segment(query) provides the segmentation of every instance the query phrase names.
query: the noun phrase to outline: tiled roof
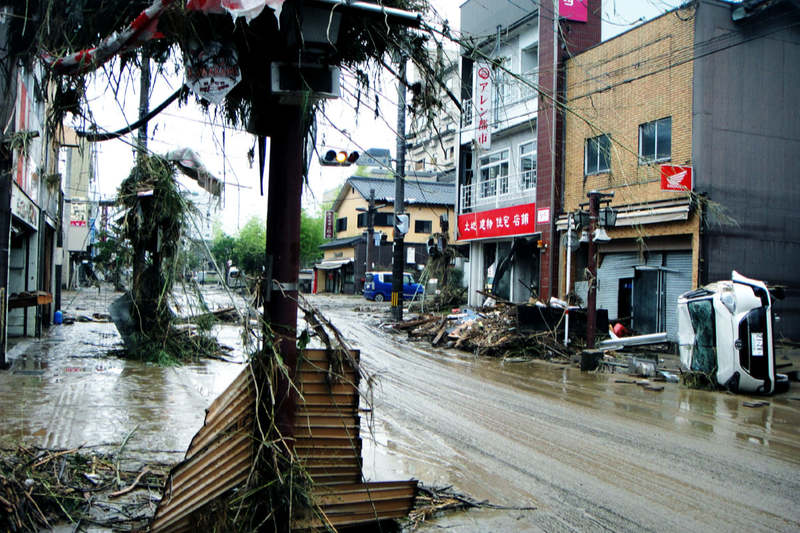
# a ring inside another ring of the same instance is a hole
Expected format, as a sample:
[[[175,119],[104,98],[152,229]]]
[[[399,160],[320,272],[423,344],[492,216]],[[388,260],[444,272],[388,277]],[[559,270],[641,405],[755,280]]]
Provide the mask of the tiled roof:
[[[405,204],[444,205],[453,206],[455,202],[455,183],[443,183],[431,181],[416,181],[412,179],[406,179],[404,190]],[[395,194],[395,179],[354,176],[348,179],[347,183],[356,189],[365,199],[369,199],[370,189],[375,189],[375,200],[393,202]]]

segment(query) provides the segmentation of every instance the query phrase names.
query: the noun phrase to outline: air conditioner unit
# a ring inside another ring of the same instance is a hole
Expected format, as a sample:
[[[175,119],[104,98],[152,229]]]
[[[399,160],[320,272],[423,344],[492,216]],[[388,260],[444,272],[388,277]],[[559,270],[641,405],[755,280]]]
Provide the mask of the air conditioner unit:
[[[330,65],[306,64],[271,63],[271,87],[272,93],[289,97],[296,97],[307,98],[309,95],[316,98],[326,98],[333,99],[339,97],[339,76],[340,72],[338,68]]]

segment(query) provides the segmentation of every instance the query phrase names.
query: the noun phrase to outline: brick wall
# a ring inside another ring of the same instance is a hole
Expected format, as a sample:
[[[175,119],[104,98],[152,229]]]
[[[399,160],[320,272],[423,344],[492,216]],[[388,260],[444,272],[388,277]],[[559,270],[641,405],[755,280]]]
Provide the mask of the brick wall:
[[[693,19],[694,7],[671,12],[574,57],[567,62],[567,104],[570,110],[566,119],[564,211],[577,210],[579,203],[587,202],[586,193],[591,190],[613,191],[615,195],[612,206],[685,197],[686,193],[661,191],[659,164],[639,165],[638,158],[640,124],[666,117],[672,117],[672,146],[670,164],[692,164],[692,62],[672,66],[693,44],[694,26]],[[586,139],[608,133],[612,138],[610,173],[584,176],[584,148]]]
[[[537,166],[538,182],[536,203],[537,209],[550,208],[550,223],[537,225],[537,231],[542,232],[542,239],[549,245],[540,258],[540,294],[545,298],[556,295],[558,264],[557,247],[552,244],[555,220],[561,210],[562,201],[563,165],[564,115],[561,111],[555,114],[555,124],[552,104],[553,86],[553,3],[543,1],[540,5],[539,42],[539,86],[546,96],[540,96],[537,123],[538,132],[537,147]],[[601,0],[588,0],[588,22],[560,21],[558,60],[559,66],[556,78],[558,100],[563,101],[565,92],[564,73],[564,61],[569,57],[597,44],[601,37]],[[555,153],[555,166],[553,162],[553,153]]]
[[[693,49],[695,8],[690,6],[662,16],[567,60],[566,75],[566,98],[569,111],[565,119],[564,184],[563,203],[565,212],[573,211],[588,200],[587,193],[592,190],[614,193],[612,207],[655,201],[687,198],[687,193],[664,191],[660,188],[660,163],[692,165],[692,62],[678,63]],[[692,282],[695,287],[698,281],[699,245],[699,217],[694,213],[687,221],[644,225],[608,230],[613,240],[627,240],[646,244],[647,237],[681,236],[691,243],[693,258]],[[671,116],[671,157],[669,161],[650,164],[639,164],[639,126],[644,123]],[[585,140],[606,133],[611,136],[610,172],[586,176],[584,170]]]

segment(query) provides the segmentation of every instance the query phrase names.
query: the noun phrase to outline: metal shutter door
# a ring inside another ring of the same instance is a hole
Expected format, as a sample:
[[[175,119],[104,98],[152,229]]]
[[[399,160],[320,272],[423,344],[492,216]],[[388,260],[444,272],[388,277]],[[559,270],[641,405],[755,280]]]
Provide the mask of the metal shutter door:
[[[687,291],[691,290],[692,268],[692,253],[689,251],[685,252],[673,252],[665,254],[665,267],[670,270],[665,272],[666,296],[666,329],[669,340],[677,342],[677,300],[680,295]]]
[[[634,267],[640,264],[639,254],[635,253],[612,253],[603,255],[601,264],[597,270],[597,309],[608,309],[609,319],[616,319],[618,311],[618,293],[619,279],[626,278],[634,276]]]

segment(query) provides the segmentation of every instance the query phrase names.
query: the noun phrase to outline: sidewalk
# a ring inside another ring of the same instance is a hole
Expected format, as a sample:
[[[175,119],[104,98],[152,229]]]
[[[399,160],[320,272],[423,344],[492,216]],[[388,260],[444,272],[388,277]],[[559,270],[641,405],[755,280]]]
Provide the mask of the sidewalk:
[[[77,321],[73,324],[53,326],[39,338],[16,339],[7,356],[11,368],[0,373],[0,448],[23,443],[49,448],[67,449],[82,446],[108,446],[116,449],[128,437],[126,449],[163,462],[175,462],[181,459],[191,438],[202,425],[206,408],[242,369],[242,365],[213,360],[205,360],[177,367],[163,367],[122,359],[112,354],[123,345],[112,322],[85,322]],[[64,314],[75,316],[107,313],[107,305],[120,294],[104,288],[99,291],[95,288],[63,294]],[[215,334],[223,344],[238,346],[238,328],[234,326],[218,326]]]

